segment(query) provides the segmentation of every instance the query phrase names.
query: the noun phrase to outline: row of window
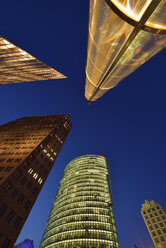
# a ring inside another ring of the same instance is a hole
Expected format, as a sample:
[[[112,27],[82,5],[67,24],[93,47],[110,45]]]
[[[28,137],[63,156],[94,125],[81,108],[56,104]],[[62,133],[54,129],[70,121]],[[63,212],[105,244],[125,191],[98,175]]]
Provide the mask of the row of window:
[[[77,247],[86,248],[102,248],[118,248],[119,246],[117,242],[104,240],[96,239],[74,239],[72,240],[60,241],[53,244],[53,247],[56,248],[79,248]],[[45,247],[42,242],[41,247]]]
[[[0,166],[0,171],[7,172],[9,172],[15,167],[11,166]]]
[[[149,219],[153,221],[151,222],[155,222],[155,220],[151,218],[155,218],[154,217],[158,220],[156,221],[161,221],[161,218],[164,220],[166,219],[166,216],[165,215],[161,215],[161,216],[159,214],[160,218],[156,216],[158,216],[158,214],[154,214],[156,215],[154,216],[150,214],[149,216],[144,216],[147,221]]]
[[[160,227],[164,227],[164,225],[161,221],[158,225],[156,224],[154,224],[154,227],[153,229],[153,226],[149,226],[150,231],[151,230],[154,230],[155,227],[155,229],[159,229]]]
[[[95,214],[83,214],[85,215],[78,214],[80,215],[76,215],[64,217],[60,219],[56,220],[50,220],[54,222],[51,222],[50,227],[53,227],[61,225],[68,223],[75,222],[84,221],[88,221],[86,222],[91,221],[89,222],[93,221],[96,221],[101,222],[110,223],[114,224],[114,219],[108,216],[104,216],[103,214],[103,216]]]
[[[153,211],[153,212],[156,211],[160,210],[161,209],[160,206],[155,206],[157,207],[153,207],[145,211],[144,209],[143,214],[150,213]]]
[[[0,244],[0,247],[3,248],[8,248],[10,243],[12,242],[8,239],[4,239],[2,242],[2,244]],[[0,239],[2,237],[1,233],[0,235]]]
[[[46,238],[54,234],[63,232],[71,230],[76,231],[82,229],[91,229],[98,230],[102,232],[103,230],[106,231],[116,232],[116,229],[114,225],[109,223],[93,221],[81,221],[79,222],[75,222],[69,223],[62,225],[54,227],[53,225],[50,229],[50,227],[49,225],[46,227],[45,232],[44,238]]]
[[[83,229],[85,230],[68,231],[62,233],[54,234],[53,236],[49,236],[43,243],[49,245],[51,243],[52,243],[65,240],[76,239],[83,238],[100,239],[105,240],[116,241],[117,239],[115,234],[111,232],[107,231],[93,230]]]
[[[6,217],[5,220],[7,223],[10,223],[15,215],[15,212],[12,210],[10,210],[10,211]],[[17,230],[22,220],[22,219],[19,215],[15,220],[14,224],[13,222],[13,227]],[[5,204],[2,204],[0,208],[0,217],[2,217],[4,215],[8,208],[7,207]]]
[[[150,214],[149,216],[145,216],[145,219],[150,219],[155,217],[160,216],[163,220],[166,219],[165,215],[159,215],[156,213],[153,215]],[[163,214],[162,211],[161,214]]]
[[[111,206],[110,206],[106,203],[105,202],[91,201],[83,201],[85,202],[79,201],[81,202],[78,202],[66,204],[65,205],[61,207],[58,204],[58,208],[55,207],[52,211],[52,215],[57,214],[60,212],[61,212],[72,209],[76,208],[89,207],[101,208],[105,209],[112,210]]]

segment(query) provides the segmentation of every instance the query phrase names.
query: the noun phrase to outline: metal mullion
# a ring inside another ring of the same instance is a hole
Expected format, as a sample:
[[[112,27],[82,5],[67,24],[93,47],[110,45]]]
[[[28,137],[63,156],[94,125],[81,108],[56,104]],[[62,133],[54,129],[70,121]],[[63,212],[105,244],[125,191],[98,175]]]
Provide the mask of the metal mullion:
[[[128,38],[126,42],[122,48],[121,49],[119,53],[111,65],[108,69],[101,81],[99,85],[96,88],[94,94],[90,97],[89,101],[90,103],[92,99],[96,94],[104,82],[108,77],[111,72],[119,61],[131,43],[137,35],[153,12],[159,4],[162,1],[160,0],[153,0],[148,7],[144,13],[140,20],[136,25],[134,29]],[[109,0],[105,0],[106,2]]]

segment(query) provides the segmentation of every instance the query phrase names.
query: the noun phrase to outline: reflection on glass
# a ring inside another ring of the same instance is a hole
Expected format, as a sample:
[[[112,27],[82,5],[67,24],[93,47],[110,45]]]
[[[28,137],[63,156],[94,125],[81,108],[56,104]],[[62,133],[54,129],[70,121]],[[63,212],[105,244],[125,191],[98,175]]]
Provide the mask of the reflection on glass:
[[[86,75],[85,96],[88,101],[95,101],[110,89],[116,86],[120,81],[131,73],[142,64],[165,47],[166,39],[166,34],[162,34],[166,26],[166,4],[165,0],[162,0],[158,6],[152,12],[151,16],[145,21],[145,25],[142,26],[138,32],[134,25],[134,24],[129,22],[126,18],[131,18],[136,24],[144,18],[151,7],[151,0],[114,0],[110,1],[118,10],[122,15],[121,17],[118,12],[116,14],[106,2],[106,0],[91,0],[90,3],[89,31]],[[145,27],[148,32],[143,30]],[[159,21],[159,12],[161,16]],[[133,34],[135,38],[131,39]]]

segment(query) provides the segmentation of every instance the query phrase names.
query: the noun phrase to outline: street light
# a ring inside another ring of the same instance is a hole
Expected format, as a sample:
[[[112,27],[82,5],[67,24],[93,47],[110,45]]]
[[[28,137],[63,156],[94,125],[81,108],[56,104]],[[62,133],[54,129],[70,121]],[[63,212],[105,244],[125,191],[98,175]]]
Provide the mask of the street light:
[[[85,96],[88,101],[95,101],[110,89],[114,87],[122,80],[153,56],[166,46],[166,0],[90,0],[89,30],[88,47],[87,58],[86,75]]]

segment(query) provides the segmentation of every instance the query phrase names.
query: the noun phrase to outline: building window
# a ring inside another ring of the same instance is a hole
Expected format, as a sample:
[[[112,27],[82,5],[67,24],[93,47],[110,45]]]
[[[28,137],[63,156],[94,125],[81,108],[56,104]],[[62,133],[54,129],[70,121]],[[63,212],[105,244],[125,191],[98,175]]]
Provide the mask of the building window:
[[[164,221],[166,217],[163,215],[162,218]]]
[[[19,204],[23,204],[22,203],[24,199],[24,195],[22,194],[21,194],[17,201]]]
[[[37,188],[35,186],[32,193],[34,195],[36,195],[37,191]]]
[[[38,178],[38,174],[36,173],[34,173],[33,176],[34,179],[37,179]]]
[[[26,162],[25,161],[22,165],[25,169],[28,168],[28,163]]]
[[[162,222],[160,223],[159,223],[162,228],[164,226]]]
[[[18,193],[18,190],[15,188],[11,194],[10,196],[13,198],[15,198]]]
[[[2,204],[2,206],[0,208],[0,217],[4,214],[7,208],[8,207],[4,204]]]
[[[161,231],[159,230],[157,230],[158,234],[161,235]]]
[[[155,211],[154,207],[153,209],[152,207],[152,211]]]
[[[159,243],[159,239],[157,238],[154,239],[156,243]]]
[[[43,180],[41,179],[43,178],[39,178],[38,180],[39,184],[41,184]]]
[[[23,186],[26,182],[27,180],[24,176],[21,181],[21,183]]]
[[[28,183],[27,188],[29,191],[31,189],[32,185],[32,183]]]
[[[22,174],[20,170],[18,170],[14,172],[13,175],[16,179],[22,175],[20,174]]]
[[[10,240],[9,239],[5,239],[1,247],[2,248],[8,248],[10,243]]]
[[[148,219],[148,216],[145,216],[145,219]]]
[[[150,213],[151,212],[148,208],[147,212]]]
[[[150,220],[154,223],[157,222],[153,219]]]
[[[9,159],[5,162],[12,162],[13,160],[14,159]]]
[[[155,236],[156,236],[156,234],[153,230],[152,235]]]
[[[19,216],[16,220],[13,226],[16,230],[17,230],[22,220],[23,219]]]
[[[166,228],[165,229],[164,227],[163,232],[166,233]]]
[[[156,229],[157,227],[158,229],[158,225],[157,224],[154,225]]]
[[[149,226],[150,230],[153,230],[153,227],[151,226]]]
[[[161,241],[165,241],[164,237],[162,235],[160,238]]]
[[[6,218],[6,222],[10,223],[12,219],[14,216],[15,212],[12,210],[11,210]]]
[[[29,200],[27,200],[24,206],[24,209],[28,210],[29,207],[31,203]]]
[[[10,182],[6,182],[3,187],[4,191],[8,192],[7,191],[12,187],[12,185]]]
[[[7,172],[11,171],[13,168],[14,167],[6,167],[4,171]]]
[[[33,170],[31,167],[28,171],[29,174],[32,174]]]
[[[160,221],[160,219],[161,218],[157,217],[157,221]]]
[[[4,168],[5,167],[0,166],[0,170],[1,172]]]
[[[155,213],[155,216],[159,216],[158,215],[155,211],[154,215]]]

